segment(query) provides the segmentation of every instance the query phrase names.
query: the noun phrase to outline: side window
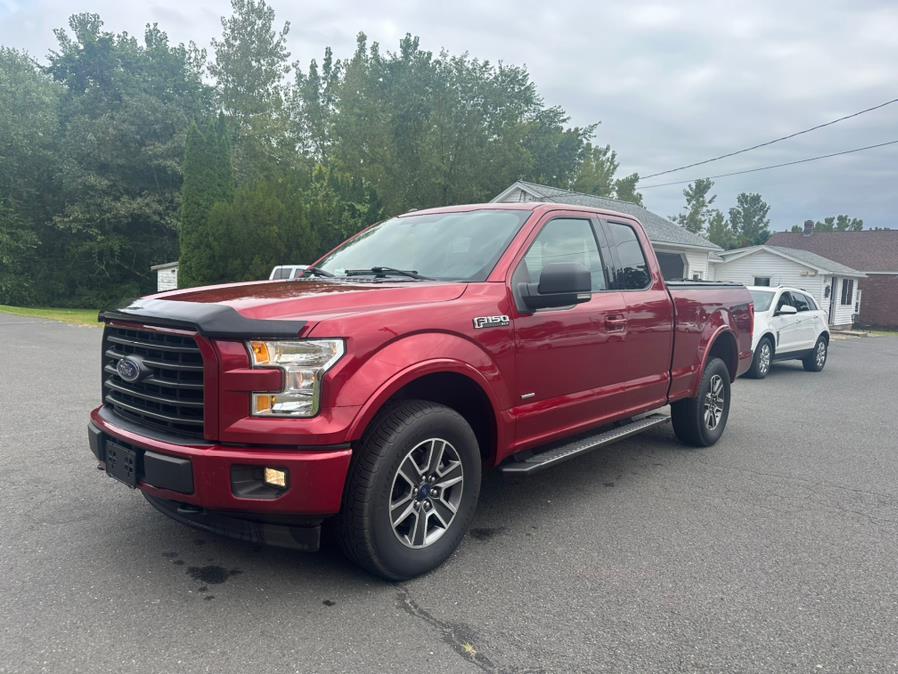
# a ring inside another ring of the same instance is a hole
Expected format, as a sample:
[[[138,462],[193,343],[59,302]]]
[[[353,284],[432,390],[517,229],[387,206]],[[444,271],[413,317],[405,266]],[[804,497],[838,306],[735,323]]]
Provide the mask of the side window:
[[[649,285],[650,279],[647,262],[635,232],[630,226],[618,223],[608,222],[607,226],[609,234],[609,247],[613,252],[616,258],[613,283],[613,287],[620,290],[635,289],[643,289]]]
[[[791,294],[793,301],[793,306],[800,312],[806,312],[810,310],[805,296],[801,293],[796,292]]]
[[[787,305],[794,306],[789,293],[787,292],[783,292],[777,304],[776,311],[778,312],[782,307]]]
[[[802,295],[808,306],[808,310],[815,311],[819,309],[817,305],[816,301],[812,296],[805,294]]]
[[[590,220],[581,219],[559,218],[546,223],[527,253],[516,274],[519,279],[537,282],[544,267],[550,263],[566,262],[577,263],[590,271],[592,279],[592,291],[606,290],[607,286],[602,262]]]
[[[770,281],[770,277],[765,277],[755,276],[753,285],[758,286],[763,286],[768,287],[771,285]]]
[[[841,294],[841,305],[851,305],[853,298],[853,286],[854,282],[853,279],[842,279]]]

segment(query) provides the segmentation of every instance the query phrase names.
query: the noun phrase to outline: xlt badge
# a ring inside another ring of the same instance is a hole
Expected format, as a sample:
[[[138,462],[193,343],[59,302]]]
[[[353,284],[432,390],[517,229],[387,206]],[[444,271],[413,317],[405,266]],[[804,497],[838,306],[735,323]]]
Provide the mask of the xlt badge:
[[[510,318],[506,315],[499,315],[495,316],[475,317],[473,320],[474,329],[482,329],[492,327],[501,327],[510,325]]]

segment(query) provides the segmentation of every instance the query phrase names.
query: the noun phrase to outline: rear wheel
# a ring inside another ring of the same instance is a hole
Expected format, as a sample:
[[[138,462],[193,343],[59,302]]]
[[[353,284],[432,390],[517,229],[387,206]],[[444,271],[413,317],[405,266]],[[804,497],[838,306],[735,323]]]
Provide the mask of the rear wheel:
[[[475,434],[464,418],[449,407],[424,401],[403,401],[382,414],[366,435],[350,473],[340,520],[340,543],[348,557],[371,572],[391,580],[400,580],[426,573],[444,562],[460,543],[473,517],[479,493],[481,473],[481,458]]]
[[[772,340],[768,337],[764,337],[759,343],[755,350],[754,356],[751,367],[747,373],[748,378],[763,379],[769,372],[772,360],[773,352],[773,347]]]
[[[672,422],[675,433],[682,442],[690,445],[702,447],[711,446],[719,440],[726,426],[730,404],[730,373],[722,359],[714,358],[708,362],[702,376],[697,397],[678,401],[672,404]]]
[[[806,371],[817,372],[821,371],[824,367],[828,356],[828,343],[824,335],[820,335],[811,353],[802,360],[803,366]]]

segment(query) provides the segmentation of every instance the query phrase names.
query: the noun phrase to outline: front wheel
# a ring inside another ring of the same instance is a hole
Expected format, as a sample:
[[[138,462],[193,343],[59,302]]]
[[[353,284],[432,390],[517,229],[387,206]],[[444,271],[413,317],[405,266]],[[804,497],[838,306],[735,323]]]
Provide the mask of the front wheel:
[[[821,371],[824,367],[828,356],[828,342],[822,334],[817,341],[812,352],[807,357],[803,359],[803,366],[806,371],[817,372]]]
[[[429,401],[402,401],[381,414],[366,434],[350,472],[339,525],[341,545],[348,557],[371,572],[391,580],[407,579],[430,571],[445,561],[460,543],[473,517],[479,494],[481,475],[481,459],[476,436],[464,417],[447,407]]]
[[[771,339],[765,337],[759,343],[755,351],[751,367],[747,373],[748,378],[762,379],[766,377],[770,369],[773,352],[773,348]]]
[[[671,405],[673,427],[676,435],[683,442],[690,445],[701,447],[711,446],[717,442],[723,433],[727,422],[730,405],[730,376],[728,368],[720,358],[713,358],[708,362],[703,373],[697,397],[677,401]]]

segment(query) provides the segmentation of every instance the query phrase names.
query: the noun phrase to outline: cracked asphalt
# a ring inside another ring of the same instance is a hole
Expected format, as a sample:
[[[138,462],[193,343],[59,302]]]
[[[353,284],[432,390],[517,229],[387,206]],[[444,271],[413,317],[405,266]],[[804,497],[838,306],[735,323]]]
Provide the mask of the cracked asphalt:
[[[0,672],[178,671],[183,672],[310,671],[727,671],[870,672],[898,669],[898,336],[834,341],[825,371],[806,374],[798,363],[777,364],[766,381],[738,380],[727,433],[717,446],[702,451],[680,447],[667,427],[620,443],[516,484],[488,475],[474,527],[451,561],[426,577],[400,584],[385,583],[359,572],[330,548],[314,555],[259,548],[187,529],[156,513],[140,496],[97,472],[86,444],[87,413],[99,397],[99,330],[0,314],[0,615]]]

